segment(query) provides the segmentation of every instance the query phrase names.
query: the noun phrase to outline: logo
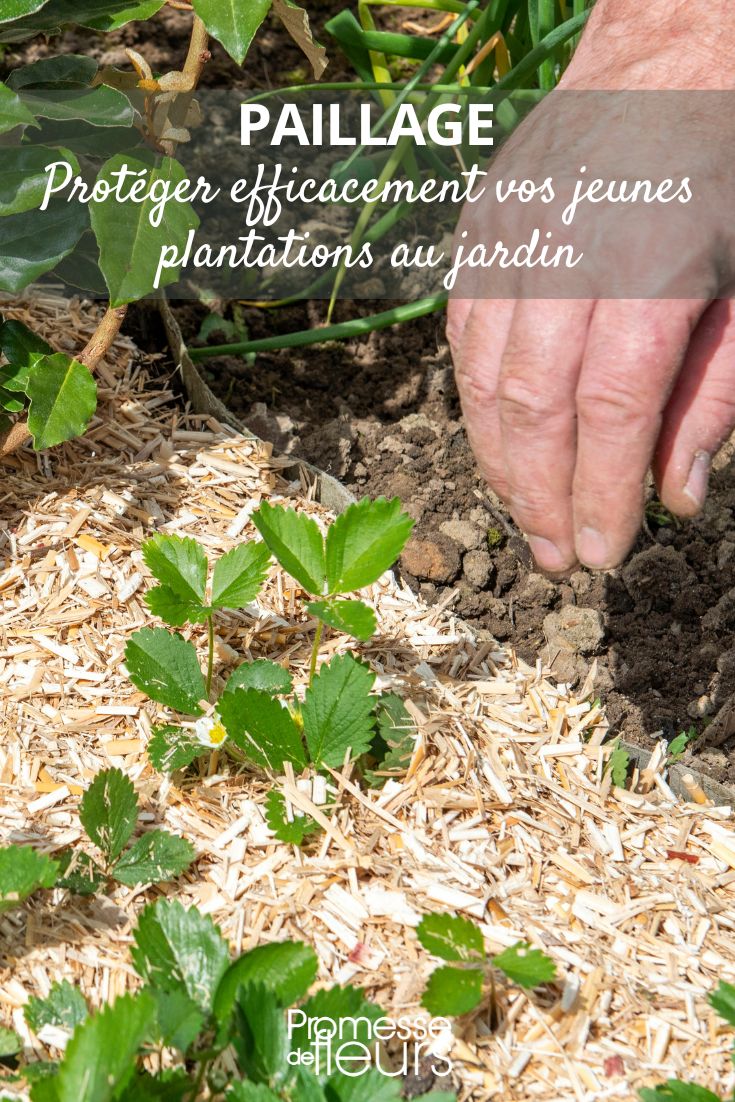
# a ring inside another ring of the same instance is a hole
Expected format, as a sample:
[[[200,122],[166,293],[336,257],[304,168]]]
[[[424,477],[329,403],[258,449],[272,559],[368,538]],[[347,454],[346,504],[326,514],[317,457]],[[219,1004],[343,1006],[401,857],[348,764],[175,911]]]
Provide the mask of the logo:
[[[309,1018],[303,1010],[289,1009],[287,1019],[287,1031],[293,1046],[288,1058],[291,1065],[307,1068],[319,1077],[339,1073],[356,1079],[374,1068],[385,1077],[394,1078],[424,1074],[429,1070],[438,1078],[445,1078],[451,1075],[454,1065],[444,1052],[451,1041],[451,1024],[446,1018],[402,1017],[397,1019],[382,1017],[374,1020],[365,1016],[334,1019],[329,1017]]]

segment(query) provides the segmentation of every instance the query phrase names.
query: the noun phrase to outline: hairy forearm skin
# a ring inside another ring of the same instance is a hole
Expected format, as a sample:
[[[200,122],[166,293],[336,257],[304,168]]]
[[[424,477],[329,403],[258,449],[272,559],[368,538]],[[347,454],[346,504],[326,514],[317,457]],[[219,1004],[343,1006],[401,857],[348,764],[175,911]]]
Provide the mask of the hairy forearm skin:
[[[598,0],[576,55],[562,82],[562,87],[579,89],[642,90],[678,89],[695,90],[735,90],[735,0]]]

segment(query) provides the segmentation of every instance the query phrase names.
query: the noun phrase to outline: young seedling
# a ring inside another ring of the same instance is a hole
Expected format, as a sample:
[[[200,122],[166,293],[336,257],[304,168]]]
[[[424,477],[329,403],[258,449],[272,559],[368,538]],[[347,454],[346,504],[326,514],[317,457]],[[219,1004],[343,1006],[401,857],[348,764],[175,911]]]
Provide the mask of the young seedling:
[[[130,887],[173,880],[189,867],[195,856],[193,847],[187,840],[159,829],[147,832],[129,845],[139,814],[139,807],[132,782],[118,769],[111,769],[98,774],[81,799],[79,813],[81,822],[89,838],[100,851],[101,861],[95,860],[83,851],[69,848],[59,855],[59,877],[56,885],[86,896],[104,888],[110,880]]]
[[[263,505],[252,517],[265,542],[245,543],[217,560],[207,594],[208,562],[203,550],[194,540],[159,535],[143,546],[144,560],[160,583],[145,596],[149,609],[175,628],[191,622],[208,624],[207,677],[203,676],[195,644],[162,628],[144,628],[132,636],[126,649],[126,663],[132,682],[156,701],[189,718],[188,727],[172,723],[155,729],[147,749],[153,766],[166,773],[185,768],[209,749],[214,758],[220,748],[278,776],[289,766],[295,770],[340,768],[347,759],[361,759],[367,782],[376,786],[409,762],[416,735],[410,718],[398,696],[374,696],[375,673],[351,653],[335,656],[317,671],[320,641],[325,626],[366,642],[376,629],[375,612],[360,599],[346,596],[376,581],[393,564],[408,539],[413,523],[396,501],[366,499],[350,507],[329,528],[325,537],[314,519],[279,506]],[[308,685],[303,696],[296,696],[290,673],[277,663],[263,659],[242,664],[230,676],[216,702],[212,697],[214,666],[214,617],[218,610],[243,608],[255,599],[265,579],[272,552],[310,597],[321,594],[321,601],[306,600],[305,610],[317,620]],[[288,817],[284,798],[273,792],[267,803],[267,821],[280,840],[300,844],[319,827],[307,816]]]
[[[18,1069],[31,1088],[31,1102],[201,1102],[356,1102],[357,1098],[400,1102],[401,1083],[372,1067],[361,1068],[357,1077],[343,1075],[323,1059],[316,1063],[316,1046],[324,1047],[323,1035],[331,1031],[338,1038],[343,1020],[356,1029],[355,1042],[371,1048],[370,1026],[384,1015],[380,1007],[367,1001],[360,989],[350,986],[325,989],[308,998],[319,967],[314,950],[299,941],[264,944],[232,961],[227,940],[210,918],[175,901],[160,899],[144,908],[133,934],[132,963],[144,986],[136,995],[125,995],[91,1015],[82,995],[67,983],[55,984],[45,999],[31,998],[25,1009],[26,1024],[36,1033],[49,1026],[71,1035],[60,1064],[26,1064]],[[442,1092],[423,1096],[425,1102],[455,1102],[455,1094]],[[16,1055],[21,1049],[20,1039],[9,1032],[4,1045]],[[288,1008],[298,1006],[297,1024],[288,1030]],[[162,1049],[167,1049],[166,1070],[145,1070],[161,1066]],[[227,1063],[218,1066],[218,1059],[227,1050]],[[3,1036],[0,1032],[0,1056],[2,1060]]]
[[[400,501],[364,498],[344,511],[329,528],[325,538],[314,519],[290,509],[265,503],[253,516],[253,522],[270,550],[280,564],[310,596],[319,598],[306,603],[307,611],[318,620],[311,658],[310,681],[314,680],[323,630],[325,626],[345,633],[363,642],[371,638],[377,628],[374,611],[360,599],[344,599],[347,595],[375,583],[397,560],[410,536],[413,526],[413,519],[402,511]]]
[[[673,763],[679,760],[684,754],[689,744],[696,739],[697,735],[696,729],[693,727],[686,731],[682,731],[668,744],[667,753],[669,761]]]
[[[556,974],[554,962],[541,951],[523,942],[515,944],[500,954],[488,958],[485,952],[483,935],[478,926],[469,919],[443,914],[431,914],[424,917],[417,928],[418,940],[428,952],[451,964],[439,968],[432,973],[421,1002],[434,1016],[458,1016],[469,1012],[479,1005],[484,996],[486,980],[489,984],[490,1011],[491,1021],[496,1025],[498,1017],[496,996],[495,975],[497,970],[525,990],[553,981]]]

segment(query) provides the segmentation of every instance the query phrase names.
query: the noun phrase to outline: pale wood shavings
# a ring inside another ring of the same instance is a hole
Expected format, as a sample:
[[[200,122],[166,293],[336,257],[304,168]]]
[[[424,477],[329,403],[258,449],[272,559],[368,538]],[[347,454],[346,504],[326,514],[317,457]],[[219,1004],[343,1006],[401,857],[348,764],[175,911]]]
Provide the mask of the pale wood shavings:
[[[706,997],[720,979],[735,980],[735,826],[729,808],[677,803],[660,774],[660,756],[642,773],[640,792],[612,789],[604,769],[605,710],[552,683],[543,670],[494,645],[482,644],[446,608],[427,608],[403,584],[387,576],[369,593],[379,616],[379,634],[360,650],[378,673],[380,686],[404,695],[419,732],[408,777],[390,780],[382,791],[362,791],[349,769],[334,771],[328,785],[281,778],[290,811],[325,818],[325,800],[336,805],[326,833],[302,853],[275,841],[263,816],[269,780],[252,770],[177,782],[154,775],[144,752],[152,726],[164,716],[128,682],[121,663],[130,632],[149,622],[140,544],[155,530],[194,535],[215,555],[254,535],[251,514],[264,498],[293,502],[324,522],[311,484],[285,485],[271,450],[174,405],[172,391],[123,335],[100,370],[100,406],[89,436],[51,452],[44,465],[28,450],[13,457],[0,488],[0,726],[0,842],[28,842],[50,852],[83,839],[77,816],[78,797],[99,770],[118,764],[136,784],[148,827],[159,823],[190,838],[198,853],[197,865],[173,890],[185,902],[214,917],[239,953],[263,941],[294,937],[312,942],[321,960],[320,982],[360,983],[390,1014],[416,1008],[433,963],[416,943],[415,926],[427,910],[456,910],[478,920],[492,953],[526,938],[556,959],[560,981],[537,996],[500,986],[503,1027],[491,1032],[486,1008],[460,1021],[449,1038],[461,1099],[633,1099],[639,1087],[695,1071],[705,1084],[726,1094],[733,1086],[732,1066]],[[131,928],[139,911],[160,889],[120,890],[110,898],[85,901],[56,892],[1,918],[0,1020],[16,1027],[37,1058],[56,1054],[63,1037],[30,1035],[21,1022],[24,1001],[66,976],[97,1004],[136,985],[129,958]],[[219,674],[241,660],[267,656],[287,665],[304,687],[313,627],[302,611],[293,581],[274,568],[263,596],[249,609],[217,621]],[[76,349],[95,327],[95,309],[50,298],[33,299],[33,324],[56,345]],[[334,637],[324,642],[325,657],[347,645]],[[8,311],[23,320],[29,309],[21,304]]]

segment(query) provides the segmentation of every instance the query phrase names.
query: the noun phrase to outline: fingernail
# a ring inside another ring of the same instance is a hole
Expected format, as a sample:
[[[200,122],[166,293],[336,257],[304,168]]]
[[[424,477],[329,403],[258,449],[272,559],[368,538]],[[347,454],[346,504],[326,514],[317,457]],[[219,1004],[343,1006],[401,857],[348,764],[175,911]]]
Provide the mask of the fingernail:
[[[578,557],[583,564],[592,569],[601,570],[610,568],[612,564],[610,558],[610,554],[606,537],[599,531],[590,527],[582,527],[578,534],[576,544]]]
[[[688,497],[698,511],[701,511],[704,505],[707,493],[711,463],[711,458],[709,454],[703,451],[697,451],[695,455],[684,490],[684,495]]]
[[[541,569],[550,573],[561,573],[570,568],[569,556],[564,554],[553,542],[541,537],[533,536],[528,536],[527,540],[532,553],[537,564]]]

